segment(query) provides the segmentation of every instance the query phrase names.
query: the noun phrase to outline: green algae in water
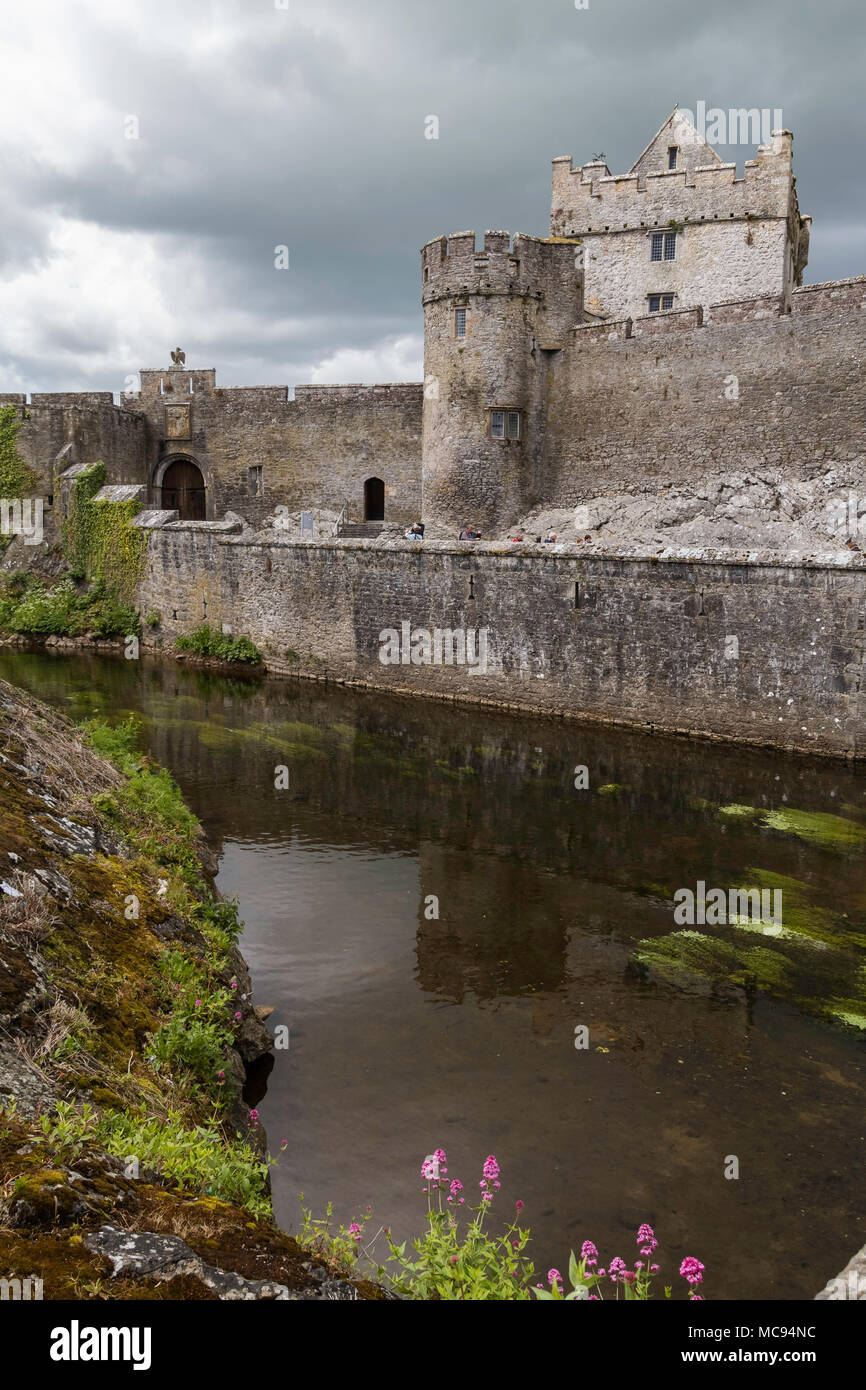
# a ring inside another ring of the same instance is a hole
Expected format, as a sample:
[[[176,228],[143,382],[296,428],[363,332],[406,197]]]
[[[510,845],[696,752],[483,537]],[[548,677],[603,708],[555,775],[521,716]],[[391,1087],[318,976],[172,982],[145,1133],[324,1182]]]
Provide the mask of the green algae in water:
[[[675,984],[685,984],[697,977],[713,984],[741,986],[752,984],[765,991],[777,992],[785,986],[789,963],[781,954],[760,947],[740,948],[722,939],[692,930],[684,930],[653,940],[641,941],[634,958],[654,975]]]
[[[782,891],[782,922],[785,932],[814,943],[845,950],[857,949],[866,950],[866,934],[857,931],[841,914],[816,905],[813,900],[813,890],[802,881],[767,870],[753,867],[744,871],[744,882],[763,890]],[[738,920],[730,925],[740,925]]]
[[[841,816],[824,812],[810,812],[787,808],[764,812],[763,822],[770,828],[794,835],[809,842],[818,844],[825,848],[844,849],[866,845],[866,826]]]
[[[841,850],[866,845],[866,825],[842,816],[827,812],[812,812],[785,807],[769,810],[738,804],[730,804],[718,807],[718,814],[726,819],[751,821],[764,827],[794,835],[808,842],[828,849]]]

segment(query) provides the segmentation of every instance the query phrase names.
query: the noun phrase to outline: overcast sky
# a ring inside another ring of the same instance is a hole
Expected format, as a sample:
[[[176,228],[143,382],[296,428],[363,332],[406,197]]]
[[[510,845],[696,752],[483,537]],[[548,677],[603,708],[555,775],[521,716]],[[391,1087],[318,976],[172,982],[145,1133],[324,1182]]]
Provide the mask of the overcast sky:
[[[136,368],[169,366],[169,349],[181,344],[191,367],[216,366],[221,384],[420,380],[419,247],[433,236],[472,227],[548,234],[551,158],[571,153],[579,164],[603,150],[614,173],[627,170],[673,107],[778,107],[792,130],[801,210],[814,216],[808,283],[866,272],[862,102],[865,0],[591,0],[583,10],[568,0],[22,0],[2,0],[0,106],[0,390],[124,389]],[[743,146],[718,150],[741,165],[755,150]],[[275,269],[275,246],[289,246],[289,270]],[[439,139],[425,139],[426,118],[438,117]]]

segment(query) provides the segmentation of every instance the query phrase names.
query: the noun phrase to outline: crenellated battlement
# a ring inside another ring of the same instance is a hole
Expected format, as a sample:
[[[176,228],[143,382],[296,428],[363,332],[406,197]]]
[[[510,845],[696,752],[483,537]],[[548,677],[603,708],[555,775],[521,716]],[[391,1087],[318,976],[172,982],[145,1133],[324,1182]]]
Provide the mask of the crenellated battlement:
[[[551,234],[581,236],[664,226],[672,221],[699,222],[743,218],[789,218],[792,187],[792,133],[776,131],[769,145],[758,146],[757,157],[746,161],[743,177],[738,177],[736,164],[720,162],[702,167],[612,175],[606,164],[596,161],[575,167],[570,156],[558,157],[552,163]]]
[[[512,238],[508,231],[487,231],[484,235],[482,246],[477,249],[475,231],[465,231],[435,238],[422,248],[422,301],[426,304],[444,296],[501,294],[539,298],[558,281],[563,273],[576,271],[575,253],[576,239],[568,237],[539,238],[519,233]]]

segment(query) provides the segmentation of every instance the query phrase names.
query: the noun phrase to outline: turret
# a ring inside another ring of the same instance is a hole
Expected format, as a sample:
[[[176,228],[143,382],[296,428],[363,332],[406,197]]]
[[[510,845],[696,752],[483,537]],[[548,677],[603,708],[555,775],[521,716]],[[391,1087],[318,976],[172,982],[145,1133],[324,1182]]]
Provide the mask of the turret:
[[[425,520],[455,529],[474,521],[485,536],[499,534],[534,504],[538,497],[544,433],[546,375],[550,354],[563,348],[568,331],[582,318],[581,246],[575,239],[515,236],[512,248],[509,232],[487,231],[482,250],[476,251],[474,231],[434,239],[422,249],[422,297],[425,326],[425,379],[423,421],[423,506]]]

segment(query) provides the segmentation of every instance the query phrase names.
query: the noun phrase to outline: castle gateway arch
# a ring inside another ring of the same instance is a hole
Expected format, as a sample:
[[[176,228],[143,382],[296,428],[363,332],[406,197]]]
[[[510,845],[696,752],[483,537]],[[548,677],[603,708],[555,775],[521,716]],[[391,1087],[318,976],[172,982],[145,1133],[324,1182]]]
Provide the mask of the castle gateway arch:
[[[174,457],[162,462],[157,471],[155,482],[158,505],[163,509],[178,510],[180,520],[205,520],[207,516],[207,498],[205,481],[201,470],[195,462],[187,457]]]

